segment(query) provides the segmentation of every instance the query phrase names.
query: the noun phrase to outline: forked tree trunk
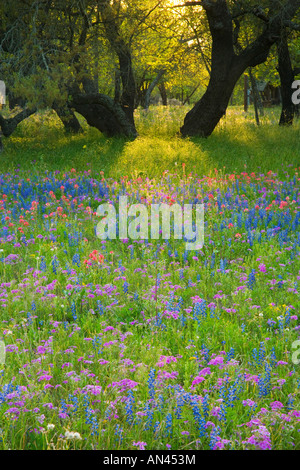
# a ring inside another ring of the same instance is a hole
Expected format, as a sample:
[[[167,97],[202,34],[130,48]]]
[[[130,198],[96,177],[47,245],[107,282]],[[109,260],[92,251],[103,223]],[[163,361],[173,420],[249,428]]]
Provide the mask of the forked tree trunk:
[[[125,113],[121,105],[108,96],[101,94],[92,94],[88,95],[84,94],[79,94],[74,96],[70,104],[74,109],[86,119],[89,125],[96,128],[109,137],[118,136],[122,136],[130,138],[133,138],[137,136],[137,132],[134,124]]]
[[[212,39],[211,75],[208,87],[203,96],[187,114],[180,130],[183,136],[194,136],[207,137],[211,134],[222,117],[225,113],[236,82],[248,67],[253,67],[265,61],[272,45],[278,40],[285,22],[291,20],[299,7],[299,0],[289,0],[280,11],[266,22],[263,32],[248,46],[237,55],[234,51],[234,39],[232,23],[233,19],[227,5],[226,0],[201,0],[201,4],[206,12]]]
[[[52,107],[55,111],[62,122],[64,126],[65,131],[68,133],[73,134],[77,134],[82,132],[83,130],[77,118],[72,109],[71,109],[66,105],[62,106],[55,103],[53,103]]]

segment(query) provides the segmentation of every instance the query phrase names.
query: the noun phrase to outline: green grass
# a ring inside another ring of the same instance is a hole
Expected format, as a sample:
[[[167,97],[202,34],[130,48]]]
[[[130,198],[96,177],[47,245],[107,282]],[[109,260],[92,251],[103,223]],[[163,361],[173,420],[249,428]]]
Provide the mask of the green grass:
[[[136,121],[139,137],[133,141],[127,141],[121,138],[108,139],[95,129],[89,127],[83,121],[84,133],[76,136],[66,136],[55,113],[44,113],[40,116],[33,116],[21,124],[10,138],[4,140],[5,149],[0,159],[0,171],[7,172],[18,168],[31,174],[37,171],[52,171],[60,169],[68,170],[74,168],[81,170],[90,169],[96,172],[104,171],[106,177],[118,177],[124,175],[131,177],[142,175],[152,178],[165,171],[174,172],[185,162],[187,172],[194,172],[198,174],[207,175],[217,169],[229,173],[246,171],[266,173],[271,167],[282,176],[289,165],[295,167],[299,163],[300,145],[300,122],[295,120],[294,126],[290,128],[278,127],[279,108],[267,109],[259,127],[255,123],[253,110],[245,114],[241,107],[230,108],[211,136],[206,139],[197,138],[184,139],[177,135],[188,107],[180,108],[152,107],[148,113],[141,110],[136,111]]]

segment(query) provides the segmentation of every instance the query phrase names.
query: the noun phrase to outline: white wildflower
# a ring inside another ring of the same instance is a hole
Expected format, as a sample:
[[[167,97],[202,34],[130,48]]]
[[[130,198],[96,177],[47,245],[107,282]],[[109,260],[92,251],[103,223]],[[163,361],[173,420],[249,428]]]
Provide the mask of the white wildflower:
[[[67,430],[65,433],[65,438],[67,439],[82,440],[81,435],[77,432],[71,432]]]

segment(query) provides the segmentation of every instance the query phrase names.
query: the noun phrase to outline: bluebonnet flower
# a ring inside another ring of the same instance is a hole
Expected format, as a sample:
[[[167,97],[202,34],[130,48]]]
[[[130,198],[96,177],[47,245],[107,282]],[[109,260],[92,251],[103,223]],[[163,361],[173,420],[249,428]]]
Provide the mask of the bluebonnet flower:
[[[227,407],[229,407],[233,408],[234,405],[233,402],[238,399],[240,393],[243,391],[244,387],[243,377],[242,374],[238,374],[238,375],[234,381],[233,384],[230,385],[228,390],[227,395],[225,402]]]
[[[73,405],[72,411],[73,415],[74,413],[75,415],[78,410],[79,405],[79,401],[77,396],[73,394],[69,394],[69,398],[68,396],[69,402],[70,400]]]
[[[225,273],[225,264],[223,259],[221,259],[220,262],[220,269],[222,273]]]
[[[42,255],[40,265],[39,267],[40,271],[46,271],[47,268],[46,265],[45,257],[43,256]]]
[[[52,265],[52,269],[54,274],[57,274],[57,269],[59,266],[59,262],[56,256],[54,256],[51,263]]]
[[[295,397],[291,394],[289,394],[288,402],[287,403],[286,408],[289,412],[290,411],[293,409],[294,405]]]
[[[206,300],[203,299],[201,303],[200,301],[200,306],[201,316],[204,318],[208,317],[207,316],[207,307]]]
[[[279,316],[278,319],[278,329],[280,334],[283,334],[284,330],[284,326],[283,317]]]
[[[182,409],[184,405],[184,398],[182,394],[183,393],[178,393],[176,399],[176,404],[175,415],[177,419],[182,419]]]
[[[129,390],[127,395],[127,399],[125,403],[126,419],[126,420],[129,424],[133,424],[134,419],[133,412],[133,407],[135,402],[134,395],[132,390]]]
[[[254,348],[251,353],[251,355],[254,360],[257,365],[258,363],[258,352],[256,348]]]
[[[276,365],[277,361],[276,356],[275,349],[274,346],[271,350],[270,359],[270,364],[272,368]]]
[[[91,409],[89,405],[89,399],[87,399],[83,404],[85,411],[85,423],[91,426],[92,431],[91,435],[98,435],[98,424],[96,416],[94,416],[94,410]]]
[[[182,314],[180,317],[180,321],[182,328],[184,328],[186,324],[187,321],[184,315]]]
[[[153,433],[155,438],[157,438],[157,436],[160,426],[160,422],[158,421],[156,421],[153,428]]]
[[[255,269],[252,269],[248,277],[248,281],[247,284],[249,289],[253,290],[256,280],[255,277]]]
[[[99,314],[99,315],[103,315],[104,314],[104,310],[105,308],[102,304],[100,300],[97,300],[97,310]]]
[[[152,428],[153,422],[154,410],[153,412],[152,404],[151,400],[148,400],[145,405],[144,408],[145,413],[146,411],[146,417],[145,430],[148,430]]]
[[[209,362],[210,359],[209,354],[209,349],[203,344],[201,347],[201,348],[203,355],[204,358],[206,362]]]
[[[197,403],[194,399],[191,399],[191,403],[193,415],[199,432],[199,437],[203,437],[206,435],[205,426],[205,420],[203,416],[201,415],[198,404]]]
[[[64,413],[66,413],[68,409],[67,405],[64,399],[61,399],[61,411]]]
[[[74,265],[78,265],[76,266],[80,267],[80,255],[77,253],[75,253],[72,259],[72,264]]]
[[[93,338],[92,342],[93,348],[96,352],[96,353],[101,354],[102,352],[102,348],[100,346],[102,342],[101,336],[97,335]]]
[[[30,312],[28,312],[27,315],[28,324],[31,325],[33,322],[33,320]]]
[[[77,316],[76,309],[76,305],[74,301],[72,301],[71,304],[71,308],[72,316],[75,322],[76,322],[77,318],[78,318]]]
[[[164,398],[162,394],[159,394],[157,401],[157,411],[162,412],[164,404]]]
[[[124,293],[128,293],[128,288],[129,284],[125,281],[123,285],[123,291]]]
[[[265,371],[264,375],[260,374],[259,377],[258,386],[259,394],[259,398],[267,396],[270,393],[271,389],[271,367],[267,361],[265,363]]]
[[[5,402],[6,398],[6,396],[14,391],[19,389],[19,386],[14,386],[12,382],[5,384],[2,386],[2,392],[0,392],[0,405]],[[2,376],[4,375],[4,371],[3,370]]]
[[[290,324],[291,318],[290,309],[287,309],[285,317],[285,327],[286,327]]]
[[[211,256],[211,258],[210,269],[213,270],[215,263],[215,252],[213,252]]]
[[[202,401],[202,405],[203,413],[204,416],[207,420],[209,413],[209,396],[210,395],[206,394],[203,399]]]
[[[282,288],[283,286],[283,280],[282,282],[283,277],[280,275],[278,275],[279,282],[278,280],[277,286],[278,288]]]
[[[172,437],[173,430],[172,427],[172,414],[170,413],[169,412],[166,416],[166,422],[165,433],[165,437]]]
[[[156,370],[152,368],[151,369],[149,373],[147,382],[148,384],[148,388],[150,399],[153,400],[155,399],[155,376]]]
[[[233,360],[235,353],[235,351],[233,347],[232,347],[228,353],[226,355],[226,359],[228,363],[232,358]]]
[[[226,405],[222,403],[220,407],[219,421],[222,421],[226,422],[227,416],[227,412]]]
[[[264,343],[265,342],[261,342],[260,344],[258,360],[258,364],[261,365],[262,365],[265,359],[266,351]]]
[[[114,433],[116,437],[116,440],[121,444],[123,440],[123,428],[118,424],[116,424],[115,433]]]
[[[215,450],[216,443],[220,440],[220,436],[221,428],[218,426],[214,426],[212,430],[210,435],[210,439],[209,446],[211,450]]]

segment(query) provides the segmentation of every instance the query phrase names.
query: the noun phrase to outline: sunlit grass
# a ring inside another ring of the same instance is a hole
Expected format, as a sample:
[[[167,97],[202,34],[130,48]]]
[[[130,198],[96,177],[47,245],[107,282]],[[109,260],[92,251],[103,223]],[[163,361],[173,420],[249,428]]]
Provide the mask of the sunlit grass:
[[[253,108],[246,114],[241,107],[230,107],[210,138],[204,139],[199,138],[185,139],[180,137],[179,130],[189,106],[171,107],[154,106],[147,112],[138,108],[136,112],[136,121],[139,137],[132,142],[121,138],[108,139],[95,129],[88,127],[85,121],[79,117],[84,130],[82,134],[71,136],[65,134],[62,126],[55,113],[51,112],[32,116],[21,124],[10,138],[4,140],[5,150],[1,156],[0,167],[2,171],[9,171],[18,168],[30,173],[38,168],[50,171],[62,168],[66,170],[73,168],[84,169],[88,166],[95,172],[104,171],[106,176],[143,174],[151,177],[166,170],[173,172],[179,164],[186,163],[186,171],[207,174],[215,169],[231,172],[252,171],[265,172],[269,170],[270,165],[282,174],[290,166],[294,167],[299,163],[300,143],[300,121],[296,119],[292,128],[280,127],[278,123],[280,108],[266,109],[260,126],[256,126]]]

